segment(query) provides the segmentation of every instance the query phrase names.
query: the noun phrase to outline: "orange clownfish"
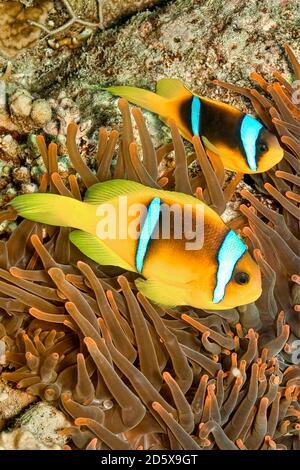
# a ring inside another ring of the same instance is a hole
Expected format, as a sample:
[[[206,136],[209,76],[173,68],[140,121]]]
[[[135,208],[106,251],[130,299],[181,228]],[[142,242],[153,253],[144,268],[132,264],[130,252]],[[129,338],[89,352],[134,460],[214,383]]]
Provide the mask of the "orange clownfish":
[[[210,208],[197,198],[181,193],[150,188],[135,182],[124,180],[113,180],[96,184],[88,189],[83,202],[75,199],[59,195],[39,193],[18,196],[10,203],[21,217],[46,224],[74,228],[70,235],[70,240],[81,252],[101,265],[111,265],[135,272],[141,275],[135,282],[138,289],[147,297],[156,303],[168,306],[190,305],[197,308],[210,309],[228,309],[255,301],[261,295],[261,277],[259,268],[247,250],[246,246],[233,230],[229,229],[218,215]]]
[[[133,103],[159,115],[162,120],[174,119],[177,126],[183,137],[190,141],[196,135],[201,137],[206,148],[221,158],[225,169],[248,174],[258,173],[266,171],[278,163],[283,157],[283,151],[276,136],[267,129],[260,121],[228,104],[204,97],[196,95],[186,88],[180,80],[174,79],[160,79],[156,87],[156,93],[135,87],[125,86],[115,86],[104,89],[112,94],[122,97]]]

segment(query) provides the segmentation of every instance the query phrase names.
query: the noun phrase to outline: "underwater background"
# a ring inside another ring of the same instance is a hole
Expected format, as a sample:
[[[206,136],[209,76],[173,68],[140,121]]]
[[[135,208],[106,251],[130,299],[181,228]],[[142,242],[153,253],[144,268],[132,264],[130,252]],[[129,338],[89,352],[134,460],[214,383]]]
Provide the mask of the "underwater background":
[[[300,243],[299,239],[300,167],[300,13],[298,0],[243,1],[197,0],[158,1],[152,0],[73,0],[37,1],[0,1],[0,233],[0,449],[151,449],[196,450],[200,449],[299,450],[300,426]],[[115,267],[98,266],[69,242],[70,228],[46,226],[20,218],[8,203],[17,195],[48,191],[82,200],[86,190],[94,184],[117,177],[194,195],[213,208],[243,239],[262,272],[262,294],[256,302],[228,310],[206,311],[189,307],[167,308],[152,303],[136,290],[135,275]],[[245,175],[224,170],[223,164],[200,147],[182,139],[175,125],[164,125],[155,114],[134,107],[103,90],[103,86],[128,85],[154,90],[158,79],[177,78],[196,94],[228,103],[260,119],[279,138],[285,155],[279,164],[264,173]]]

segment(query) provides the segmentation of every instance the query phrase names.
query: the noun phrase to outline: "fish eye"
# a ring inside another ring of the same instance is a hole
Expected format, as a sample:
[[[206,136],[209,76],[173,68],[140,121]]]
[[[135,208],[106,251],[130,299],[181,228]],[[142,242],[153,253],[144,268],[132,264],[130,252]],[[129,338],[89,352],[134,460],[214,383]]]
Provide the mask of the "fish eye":
[[[267,151],[268,150],[268,146],[265,142],[261,142],[260,144],[259,142],[259,151],[262,153]]]
[[[247,284],[249,282],[250,278],[248,274],[244,272],[239,272],[235,274],[234,278],[237,283],[237,284],[242,285]]]

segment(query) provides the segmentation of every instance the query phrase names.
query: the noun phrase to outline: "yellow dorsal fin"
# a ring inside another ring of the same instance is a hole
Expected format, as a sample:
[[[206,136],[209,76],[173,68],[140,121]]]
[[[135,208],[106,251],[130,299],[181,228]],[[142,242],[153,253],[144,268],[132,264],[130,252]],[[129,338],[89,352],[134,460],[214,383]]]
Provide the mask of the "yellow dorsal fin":
[[[214,210],[199,199],[194,196],[172,191],[162,190],[157,190],[161,193],[161,197],[165,197],[166,200],[168,196],[174,204],[175,203],[182,205],[191,205],[193,206],[198,205],[202,206],[204,212],[203,213],[206,219],[206,221],[215,224],[220,224],[225,225],[225,224],[219,215]]]
[[[157,82],[156,89],[156,93],[162,97],[171,100],[176,99],[182,99],[191,97],[193,94],[179,79],[163,78]]]
[[[138,197],[139,193],[144,196],[149,194],[149,197],[161,197],[162,199],[168,197],[175,202],[182,204],[196,204],[205,205],[203,202],[191,195],[173,191],[169,191],[152,188],[136,182],[128,180],[116,179],[117,180],[112,180],[95,184],[88,189],[85,195],[84,202],[92,204],[103,204],[112,201],[120,196],[130,195],[134,194]]]
[[[192,205],[200,205],[204,207],[206,215],[216,222],[223,223],[219,215],[200,200],[191,195],[178,192],[162,190],[148,187],[136,182],[125,180],[118,179],[96,184],[90,187],[85,194],[85,202],[94,205],[98,205],[111,202],[120,196],[132,195],[135,194],[138,200],[140,194],[143,198],[149,194],[149,198],[159,197],[163,200],[169,199],[173,202],[183,205],[187,204]]]
[[[106,203],[121,196],[125,196],[131,194],[137,193],[141,193],[145,196],[148,192],[150,196],[155,194],[155,190],[149,187],[143,185],[139,183],[127,180],[117,179],[99,183],[92,186],[86,191],[84,201],[91,204],[101,204]]]

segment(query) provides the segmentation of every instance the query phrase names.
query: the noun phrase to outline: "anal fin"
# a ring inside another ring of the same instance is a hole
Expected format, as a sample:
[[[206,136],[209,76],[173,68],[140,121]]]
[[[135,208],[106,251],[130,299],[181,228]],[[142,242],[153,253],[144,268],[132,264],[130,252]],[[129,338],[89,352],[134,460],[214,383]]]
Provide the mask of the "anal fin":
[[[135,269],[131,266],[119,256],[106,246],[105,243],[95,236],[86,232],[78,230],[75,230],[70,233],[69,237],[71,242],[85,255],[101,265],[117,266],[126,270],[131,271],[135,271]]]

